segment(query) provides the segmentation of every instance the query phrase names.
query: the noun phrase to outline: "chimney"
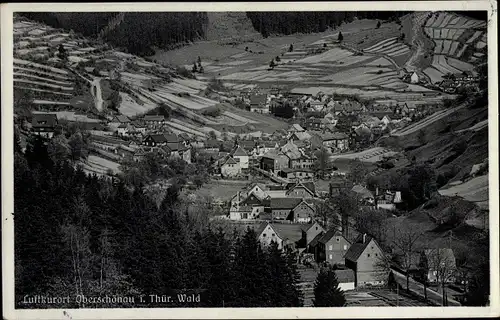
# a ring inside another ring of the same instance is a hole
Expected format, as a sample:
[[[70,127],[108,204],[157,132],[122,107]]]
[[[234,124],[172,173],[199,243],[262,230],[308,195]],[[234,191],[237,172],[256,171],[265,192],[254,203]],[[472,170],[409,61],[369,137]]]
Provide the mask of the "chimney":
[[[366,233],[364,233],[363,236],[363,243],[362,241],[363,245],[366,241]]]

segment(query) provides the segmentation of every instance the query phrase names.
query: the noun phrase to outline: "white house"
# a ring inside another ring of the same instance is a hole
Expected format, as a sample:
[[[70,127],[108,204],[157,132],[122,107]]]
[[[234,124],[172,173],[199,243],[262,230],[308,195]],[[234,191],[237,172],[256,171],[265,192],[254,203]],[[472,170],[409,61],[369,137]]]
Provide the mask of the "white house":
[[[247,169],[249,166],[249,156],[247,152],[245,152],[245,150],[239,146],[234,151],[232,154],[232,156],[236,159],[238,159],[239,163],[241,169]]]
[[[224,177],[233,177],[238,175],[242,172],[241,171],[240,163],[233,158],[232,157],[228,157],[226,161],[221,165],[221,175]]]

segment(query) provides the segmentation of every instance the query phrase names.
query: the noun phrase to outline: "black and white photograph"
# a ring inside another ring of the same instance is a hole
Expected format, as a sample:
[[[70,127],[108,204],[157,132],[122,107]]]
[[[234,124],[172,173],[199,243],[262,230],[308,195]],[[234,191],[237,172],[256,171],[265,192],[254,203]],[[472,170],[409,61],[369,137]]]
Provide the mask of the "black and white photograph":
[[[59,318],[70,319],[80,310],[162,308],[330,308],[359,311],[366,307],[416,307],[454,308],[478,307],[498,312],[498,275],[492,273],[498,265],[498,207],[498,104],[491,59],[497,62],[497,44],[489,35],[496,27],[496,3],[474,0],[483,6],[449,9],[422,4],[419,10],[410,10],[401,2],[374,10],[367,4],[348,10],[284,6],[262,11],[256,3],[251,10],[215,10],[191,5],[185,9],[116,10],[96,5],[92,10],[48,9],[11,9],[11,22],[2,21],[2,94],[8,82],[11,104],[2,103],[2,207],[4,243],[9,242],[11,273],[2,275],[12,286],[7,308],[13,311],[57,309]],[[11,35],[11,43],[4,42],[5,28]]]

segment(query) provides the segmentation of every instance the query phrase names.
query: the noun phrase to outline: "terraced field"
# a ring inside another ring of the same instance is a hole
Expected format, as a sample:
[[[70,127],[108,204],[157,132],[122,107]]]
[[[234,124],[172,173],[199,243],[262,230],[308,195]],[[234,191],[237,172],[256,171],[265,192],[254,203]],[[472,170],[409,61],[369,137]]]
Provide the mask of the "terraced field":
[[[472,71],[473,67],[470,63],[477,61],[478,53],[483,55],[486,48],[486,22],[461,16],[452,13],[436,12],[430,15],[424,27],[424,32],[435,44],[432,65],[423,71],[430,78],[432,82],[437,82],[441,81],[446,73],[460,73],[464,71]],[[452,59],[450,64],[449,59]]]

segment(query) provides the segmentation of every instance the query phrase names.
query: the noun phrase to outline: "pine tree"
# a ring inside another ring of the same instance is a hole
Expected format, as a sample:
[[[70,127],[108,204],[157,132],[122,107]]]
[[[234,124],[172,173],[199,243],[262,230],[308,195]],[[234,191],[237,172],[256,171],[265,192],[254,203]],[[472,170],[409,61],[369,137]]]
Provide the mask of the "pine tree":
[[[197,67],[196,62],[193,62],[192,73],[196,73],[197,71]]]
[[[343,41],[343,36],[341,32],[339,31],[338,37],[338,41],[341,42]]]
[[[274,61],[275,60],[271,60],[270,65],[269,63],[269,67],[273,69],[276,65]]]
[[[338,281],[333,266],[327,266],[320,271],[315,282],[314,289],[314,297],[313,303],[315,307],[338,307],[345,306],[346,302],[343,292],[340,290]]]
[[[294,50],[293,44],[290,44],[288,51],[291,52]]]
[[[382,22],[378,21],[376,27],[376,29],[379,29],[381,27],[381,23]]]

